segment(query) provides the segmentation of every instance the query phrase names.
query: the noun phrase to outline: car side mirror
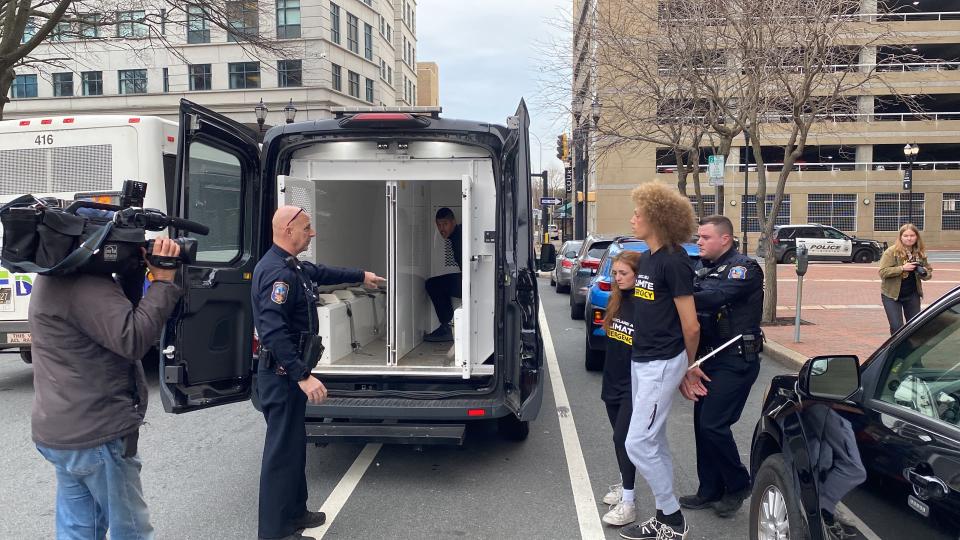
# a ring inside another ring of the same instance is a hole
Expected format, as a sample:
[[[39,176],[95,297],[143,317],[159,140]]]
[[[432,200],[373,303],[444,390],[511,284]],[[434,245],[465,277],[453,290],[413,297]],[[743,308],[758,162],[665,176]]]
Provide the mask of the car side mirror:
[[[848,355],[838,356],[820,356],[809,359],[800,370],[798,382],[798,389],[801,394],[818,399],[842,401],[848,399],[860,389],[860,363],[857,356]]]
[[[538,263],[538,269],[541,271],[553,271],[556,265],[556,254],[557,250],[555,245],[551,243],[545,243],[541,245],[540,257]]]

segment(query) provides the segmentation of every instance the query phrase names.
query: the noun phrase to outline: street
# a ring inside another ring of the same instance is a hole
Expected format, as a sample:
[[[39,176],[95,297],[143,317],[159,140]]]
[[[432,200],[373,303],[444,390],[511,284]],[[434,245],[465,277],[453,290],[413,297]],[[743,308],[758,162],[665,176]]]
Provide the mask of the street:
[[[307,472],[311,509],[324,508],[330,525],[307,533],[322,538],[418,539],[427,538],[505,539],[576,538],[618,538],[616,527],[602,527],[599,518],[607,509],[600,499],[618,479],[608,420],[599,397],[601,376],[583,369],[583,321],[570,321],[566,295],[558,295],[543,277],[539,280],[541,298],[560,373],[551,372],[539,418],[532,424],[529,439],[521,444],[502,441],[490,423],[472,426],[462,447],[426,447],[421,450],[404,446],[345,446],[309,447]],[[163,412],[157,393],[156,366],[147,369],[151,385],[150,405],[140,442],[145,494],[158,538],[210,539],[255,538],[259,471],[265,422],[248,402],[175,416]],[[54,469],[41,458],[30,441],[30,412],[32,396],[32,368],[10,353],[0,355],[0,428],[5,435],[0,444],[0,469],[5,479],[0,494],[0,539],[45,539],[54,536]],[[678,397],[670,418],[669,437],[675,457],[677,495],[691,493],[697,486],[692,425],[692,404]],[[746,538],[748,509],[744,506],[734,519],[721,520],[709,510],[685,512],[690,524],[690,539]],[[734,429],[745,462],[764,390],[771,377],[790,371],[779,364],[765,360],[741,421]],[[645,519],[655,511],[649,488],[637,478],[638,517]],[[561,378],[571,410],[557,409],[555,391]],[[570,472],[584,464],[587,478],[572,482]],[[563,437],[561,415],[569,428],[575,424],[577,438]],[[576,500],[592,502],[595,512],[578,512]]]

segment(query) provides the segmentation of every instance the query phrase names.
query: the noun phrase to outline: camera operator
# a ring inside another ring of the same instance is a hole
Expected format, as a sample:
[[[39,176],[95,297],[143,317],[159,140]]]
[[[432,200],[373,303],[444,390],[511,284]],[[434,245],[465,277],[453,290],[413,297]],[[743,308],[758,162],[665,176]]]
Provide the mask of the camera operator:
[[[32,337],[35,395],[32,413],[32,437],[40,453],[57,469],[56,529],[58,539],[103,538],[108,529],[111,540],[154,538],[140,479],[141,462],[137,454],[138,433],[147,408],[148,390],[141,359],[155,343],[183,291],[173,283],[177,270],[153,266],[143,257],[154,280],[139,302],[132,302],[115,279],[108,274],[74,273],[61,276],[37,276],[29,309],[29,324]],[[154,256],[176,258],[181,250],[174,241],[164,238],[156,240],[153,251]]]
[[[887,317],[891,335],[895,332],[920,311],[923,293],[921,281],[932,279],[933,270],[927,259],[924,243],[916,226],[910,223],[901,226],[896,242],[882,254],[879,264],[879,273],[881,280],[881,299]]]

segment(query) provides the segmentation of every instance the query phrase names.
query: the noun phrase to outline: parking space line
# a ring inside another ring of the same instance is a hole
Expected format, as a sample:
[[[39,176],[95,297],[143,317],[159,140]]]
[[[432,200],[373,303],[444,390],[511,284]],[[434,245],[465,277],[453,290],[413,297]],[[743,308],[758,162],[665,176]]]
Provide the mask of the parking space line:
[[[560,426],[564,451],[576,508],[581,537],[586,540],[603,539],[604,533],[584,458],[575,422],[563,381],[552,338],[546,318],[542,301],[539,306],[539,324],[544,345],[546,361]]]
[[[841,501],[837,506],[836,510],[842,512],[846,518],[853,522],[853,523],[863,537],[868,540],[880,540],[880,537],[843,503]]]
[[[365,446],[325,501],[320,510],[326,514],[326,521],[324,525],[316,528],[305,530],[303,534],[318,539],[323,538],[326,533],[332,525],[337,516],[358,485],[360,481],[381,448],[383,444],[377,443],[372,443]]]

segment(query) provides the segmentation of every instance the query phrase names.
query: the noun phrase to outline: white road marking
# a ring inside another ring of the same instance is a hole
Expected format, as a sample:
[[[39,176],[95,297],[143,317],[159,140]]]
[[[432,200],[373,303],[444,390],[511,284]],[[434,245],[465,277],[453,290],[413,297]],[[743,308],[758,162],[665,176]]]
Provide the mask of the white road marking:
[[[347,501],[358,485],[360,481],[383,445],[379,443],[366,445],[323,504],[320,510],[326,514],[326,523],[319,527],[305,530],[303,534],[307,536],[311,536],[318,539],[323,538],[326,533]]]
[[[880,540],[880,537],[843,503],[842,502],[837,504],[837,509],[838,513],[842,513],[844,517],[853,523],[863,537],[869,540]]]
[[[802,310],[838,310],[859,309],[876,310],[883,309],[883,306],[879,304],[862,304],[840,305],[829,305],[807,304],[802,304]],[[791,305],[785,306],[777,306],[777,310],[795,310],[795,306]],[[922,309],[929,307],[929,304],[921,304]]]
[[[584,458],[575,422],[564,385],[542,302],[539,307],[539,320],[549,377],[555,400],[564,450],[580,528],[581,538],[586,540],[601,539],[605,537]]]

